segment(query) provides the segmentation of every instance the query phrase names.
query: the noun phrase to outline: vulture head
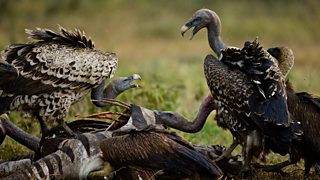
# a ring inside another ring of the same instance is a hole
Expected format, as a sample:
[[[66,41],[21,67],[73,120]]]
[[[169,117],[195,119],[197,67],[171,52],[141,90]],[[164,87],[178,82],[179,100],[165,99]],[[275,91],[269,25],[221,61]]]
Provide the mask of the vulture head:
[[[280,70],[284,76],[285,77],[287,77],[288,74],[292,67],[293,67],[294,63],[294,55],[292,49],[291,49],[288,47],[273,47],[275,48],[270,48],[267,50],[269,54],[271,54],[278,62]]]
[[[182,36],[190,29],[193,28],[189,39],[191,40],[196,33],[200,30],[204,28],[207,28],[208,34],[208,38],[210,46],[215,52],[219,57],[221,53],[221,50],[225,48],[225,46],[221,39],[220,35],[221,33],[221,22],[219,17],[214,11],[207,9],[200,9],[194,13],[190,20],[185,23],[181,28],[181,32]]]
[[[91,96],[92,99],[94,104],[99,107],[103,107],[108,105],[110,104],[103,102],[105,101],[97,101],[97,100],[105,98],[113,99],[117,97],[118,95],[127,90],[133,88],[138,88],[140,87],[139,84],[134,84],[133,81],[137,80],[141,80],[141,79],[140,75],[136,74],[133,74],[133,75],[126,77],[120,77],[116,78],[113,80],[105,87],[105,80],[96,87],[92,89]]]

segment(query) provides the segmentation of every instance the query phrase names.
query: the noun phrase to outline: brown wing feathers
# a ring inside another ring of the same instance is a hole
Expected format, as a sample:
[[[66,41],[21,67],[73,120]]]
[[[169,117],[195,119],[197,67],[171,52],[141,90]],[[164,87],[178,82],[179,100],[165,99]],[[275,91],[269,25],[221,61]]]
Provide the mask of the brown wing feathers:
[[[244,49],[227,49],[222,53],[223,55],[220,62],[211,55],[206,57],[204,68],[208,85],[213,95],[227,110],[246,124],[254,128],[258,128],[268,136],[279,136],[281,140],[286,141],[296,138],[296,134],[300,134],[299,127],[295,126],[287,128],[293,122],[288,112],[288,108],[286,102],[286,93],[282,78],[279,74],[281,73],[274,63],[270,56],[268,56],[257,42],[255,41],[245,43]]]
[[[27,30],[25,31],[33,38],[41,41],[24,44],[18,44],[9,46],[2,54],[2,58],[14,67],[19,73],[22,82],[25,79],[29,79],[34,81],[40,85],[49,85],[53,87],[66,88],[73,89],[90,88],[97,85],[99,83],[106,77],[112,76],[117,65],[117,59],[115,53],[106,53],[93,49],[93,44],[91,40],[86,38],[84,34],[77,30],[73,32],[60,28],[61,33],[57,33],[47,29]]]
[[[91,39],[90,39],[86,37],[84,32],[82,32],[78,29],[75,29],[75,31],[69,31],[64,28],[60,26],[60,29],[61,33],[58,33],[48,29],[43,29],[37,28],[36,30],[32,30],[26,29],[26,33],[30,35],[31,38],[47,42],[50,42],[55,41],[60,43],[69,44],[72,46],[77,47],[94,49],[94,44]]]

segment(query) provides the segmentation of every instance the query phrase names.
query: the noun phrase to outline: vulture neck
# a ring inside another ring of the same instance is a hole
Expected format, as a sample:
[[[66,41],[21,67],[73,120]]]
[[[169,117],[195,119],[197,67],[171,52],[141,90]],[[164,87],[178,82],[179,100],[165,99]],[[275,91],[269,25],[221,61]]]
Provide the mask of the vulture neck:
[[[109,103],[103,102],[98,100],[102,100],[103,98],[107,98],[114,99],[116,97],[115,93],[112,92],[107,95],[106,96],[104,92],[105,80],[103,80],[97,87],[92,89],[91,94],[91,99],[95,100],[97,101],[93,101],[93,104],[97,106],[98,107],[104,107],[109,105]]]
[[[5,118],[0,120],[2,125],[2,128],[4,128],[5,134],[6,135],[7,135],[18,142],[25,146],[31,150],[34,150],[32,151],[37,152],[39,148],[40,140],[40,139],[27,133],[18,127],[9,120],[10,119]]]
[[[215,105],[213,97],[210,94],[201,104],[197,115],[193,122],[190,121],[177,113],[173,112],[156,112],[156,119],[158,124],[162,124],[169,127],[185,132],[191,133],[195,133],[200,131],[204,125],[209,114],[215,109],[217,109],[216,105]]]
[[[216,22],[213,20],[208,24],[207,28],[208,34],[208,38],[209,44],[211,48],[216,54],[219,58],[221,54],[221,50],[226,48],[226,46],[223,42],[220,35],[221,30],[220,21]]]

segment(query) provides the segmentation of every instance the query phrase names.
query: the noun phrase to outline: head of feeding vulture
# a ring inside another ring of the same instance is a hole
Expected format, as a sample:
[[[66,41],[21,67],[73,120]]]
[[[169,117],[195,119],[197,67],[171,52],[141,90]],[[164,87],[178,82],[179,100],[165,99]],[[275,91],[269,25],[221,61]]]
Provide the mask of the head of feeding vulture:
[[[294,55],[292,49],[288,47],[282,46],[284,47],[278,47],[270,48],[266,51],[270,54],[277,60],[279,68],[285,78],[286,78],[292,68],[294,64]]]
[[[84,33],[79,30],[70,31],[60,27],[60,32],[56,32],[48,29],[25,30],[33,41],[28,43],[14,44],[10,45],[1,52],[0,71],[0,88],[2,92],[0,99],[0,113],[2,114],[14,110],[21,110],[27,112],[38,119],[41,125],[42,134],[46,134],[51,128],[62,126],[70,135],[73,132],[64,124],[64,119],[71,105],[77,102],[86,94],[91,91],[91,99],[114,98],[127,89],[139,87],[137,84],[131,84],[132,80],[140,79],[140,76],[135,74],[125,78],[119,78],[112,81],[105,88],[105,81],[113,76],[118,64],[118,60],[116,54],[111,52],[105,52],[94,48],[94,45],[91,39],[86,37]],[[103,106],[108,105],[97,101],[92,102],[98,106]]]

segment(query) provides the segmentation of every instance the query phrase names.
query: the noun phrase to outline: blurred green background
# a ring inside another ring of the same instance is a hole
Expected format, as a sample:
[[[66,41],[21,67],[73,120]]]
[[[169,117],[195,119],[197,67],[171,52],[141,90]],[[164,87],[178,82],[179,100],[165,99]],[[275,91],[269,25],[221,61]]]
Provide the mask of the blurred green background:
[[[62,1],[50,0],[0,0],[0,50],[13,43],[30,41],[24,32],[25,28],[32,29],[38,27],[58,30],[58,24],[69,29],[78,28],[84,31],[94,40],[96,48],[117,53],[119,60],[119,65],[116,76],[126,76],[136,73],[142,75],[141,88],[129,91],[120,96],[121,100],[140,105],[152,109],[176,111],[182,114],[191,120],[194,118],[202,99],[209,93],[203,74],[203,60],[206,54],[212,53],[207,41],[206,31],[200,31],[196,37],[190,42],[187,37],[182,38],[180,34],[180,28],[191,16],[195,11],[201,8],[208,8],[214,10],[221,18],[223,40],[229,45],[242,47],[244,40],[252,40],[258,36],[260,42],[264,47],[283,46],[288,46],[293,49],[296,57],[295,65],[289,76],[297,91],[306,91],[320,96],[320,65],[318,61],[320,54],[320,1],[314,0],[251,1],[247,0],[240,1],[186,0],[160,0],[156,1],[142,0],[90,0],[66,0]],[[211,116],[202,131],[196,134],[181,134],[193,143],[202,144],[221,144],[228,145],[231,141],[231,135],[217,127]],[[85,98],[82,102],[74,105],[69,115],[69,120],[74,119],[74,114],[86,114],[101,111],[90,103],[89,98]],[[23,114],[11,113],[12,120],[27,131],[36,134],[40,134],[35,120],[24,120]],[[17,146],[15,142],[7,138],[4,144],[0,146],[0,158],[7,158],[26,149]]]

